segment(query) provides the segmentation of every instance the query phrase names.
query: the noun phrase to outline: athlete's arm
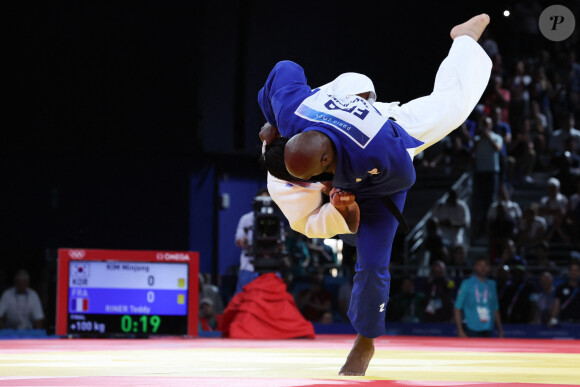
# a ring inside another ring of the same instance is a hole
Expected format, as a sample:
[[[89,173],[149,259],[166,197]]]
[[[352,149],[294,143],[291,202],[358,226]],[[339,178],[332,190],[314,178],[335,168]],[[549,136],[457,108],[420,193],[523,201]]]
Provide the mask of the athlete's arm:
[[[290,88],[294,90],[301,87],[305,87],[305,92],[309,92],[310,88],[307,86],[306,79],[303,68],[297,64],[291,61],[281,61],[276,64],[270,73],[263,88],[258,92],[258,102],[264,115],[269,123],[275,127],[279,127],[277,120],[277,115],[280,111],[285,101],[286,92],[285,88]]]
[[[342,191],[336,188],[333,188],[330,193],[330,202],[343,217],[348,225],[350,231],[354,233],[358,231],[360,220],[360,209],[355,200],[355,196],[351,193],[346,191]]]
[[[312,238],[329,238],[339,234],[350,234],[356,231],[358,227],[357,218],[357,211],[351,203],[345,218],[337,208],[330,203],[323,204],[321,191],[325,187],[319,183],[287,182],[276,178],[268,173],[268,191],[273,199],[287,218],[292,229]],[[353,228],[349,228],[349,223]]]
[[[260,131],[259,137],[262,142],[265,142],[265,145],[269,145],[271,142],[277,138],[281,137],[277,127],[274,126],[267,122],[262,126],[262,127]]]

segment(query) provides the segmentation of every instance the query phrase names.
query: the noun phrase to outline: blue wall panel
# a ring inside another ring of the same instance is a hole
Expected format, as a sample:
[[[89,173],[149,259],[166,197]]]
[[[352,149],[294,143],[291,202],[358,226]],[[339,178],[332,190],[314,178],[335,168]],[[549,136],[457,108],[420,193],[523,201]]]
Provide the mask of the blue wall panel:
[[[215,204],[214,191],[215,172],[213,166],[207,166],[199,173],[191,176],[190,213],[190,250],[200,252],[200,272],[207,273],[212,273],[213,245],[213,232],[214,222],[213,209]]]

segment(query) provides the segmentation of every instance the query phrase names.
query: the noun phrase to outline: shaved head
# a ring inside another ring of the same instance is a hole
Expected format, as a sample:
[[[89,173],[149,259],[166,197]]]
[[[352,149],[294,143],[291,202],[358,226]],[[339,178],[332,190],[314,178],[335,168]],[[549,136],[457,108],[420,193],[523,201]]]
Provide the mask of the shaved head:
[[[301,179],[307,180],[324,172],[329,172],[333,173],[336,166],[336,161],[334,145],[328,136],[320,132],[314,131],[308,131],[296,135],[290,139],[286,145],[284,153],[284,162],[289,173],[294,176]]]

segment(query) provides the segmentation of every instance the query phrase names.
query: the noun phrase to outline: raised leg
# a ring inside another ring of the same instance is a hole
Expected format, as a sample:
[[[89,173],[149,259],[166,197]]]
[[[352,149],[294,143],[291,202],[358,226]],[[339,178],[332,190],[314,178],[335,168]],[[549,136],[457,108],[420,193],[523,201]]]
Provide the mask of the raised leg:
[[[450,33],[451,38],[454,39],[457,37],[464,35],[470,36],[472,38],[476,41],[479,39],[486,27],[490,21],[490,17],[486,14],[480,14],[470,19],[464,23],[458,25],[453,28]]]

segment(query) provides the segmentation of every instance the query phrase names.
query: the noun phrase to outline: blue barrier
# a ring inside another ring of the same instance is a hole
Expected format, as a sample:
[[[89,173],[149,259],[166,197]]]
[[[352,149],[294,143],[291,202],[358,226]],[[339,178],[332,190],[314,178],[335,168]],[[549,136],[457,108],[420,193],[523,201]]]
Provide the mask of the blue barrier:
[[[0,339],[27,339],[44,338],[48,337],[45,330],[39,329],[22,330],[8,329],[2,329],[0,332]]]
[[[531,338],[554,339],[580,339],[580,325],[576,324],[561,324],[553,328],[549,328],[544,325],[506,324],[503,326],[505,338]],[[394,336],[424,336],[457,337],[457,332],[456,327],[454,323],[401,323],[391,322],[387,324],[387,335]],[[320,324],[314,323],[315,334],[357,334],[351,325],[346,323],[340,324]],[[497,337],[497,330],[493,335]]]

